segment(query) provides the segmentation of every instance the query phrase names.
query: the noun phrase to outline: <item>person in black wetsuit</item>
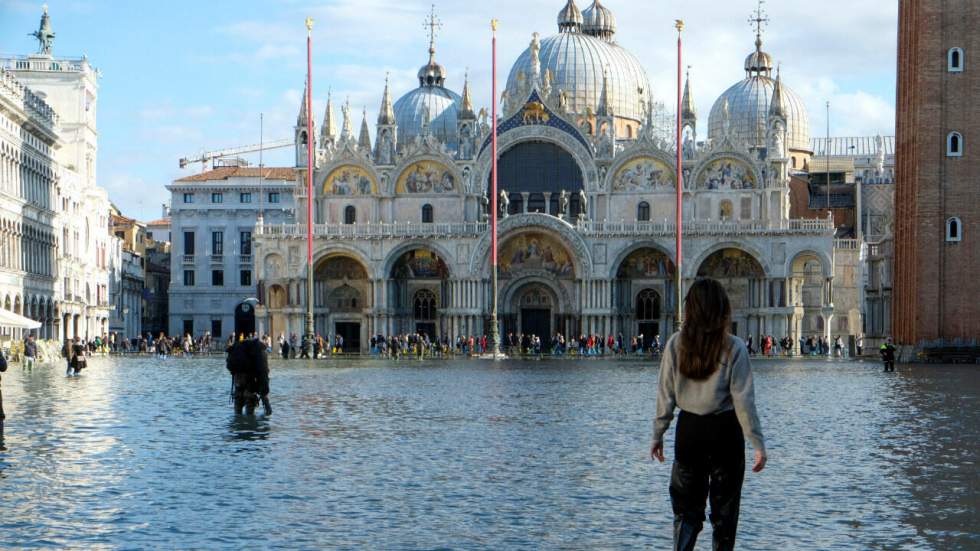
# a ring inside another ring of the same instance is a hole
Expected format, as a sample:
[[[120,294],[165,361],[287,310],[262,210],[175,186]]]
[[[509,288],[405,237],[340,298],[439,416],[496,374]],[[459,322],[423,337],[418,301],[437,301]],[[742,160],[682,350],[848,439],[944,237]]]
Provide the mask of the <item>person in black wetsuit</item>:
[[[88,366],[87,365],[86,346],[81,343],[80,338],[76,336],[71,346],[70,365],[70,374],[79,375],[82,369]]]
[[[894,372],[895,368],[895,356],[896,348],[892,343],[892,339],[889,337],[880,347],[879,351],[884,365],[884,372]]]
[[[236,415],[244,413],[252,415],[260,399],[263,405],[266,415],[271,415],[272,410],[269,398],[269,372],[267,352],[264,344],[255,338],[237,342],[229,349],[226,361],[226,367],[232,376],[234,406]]]

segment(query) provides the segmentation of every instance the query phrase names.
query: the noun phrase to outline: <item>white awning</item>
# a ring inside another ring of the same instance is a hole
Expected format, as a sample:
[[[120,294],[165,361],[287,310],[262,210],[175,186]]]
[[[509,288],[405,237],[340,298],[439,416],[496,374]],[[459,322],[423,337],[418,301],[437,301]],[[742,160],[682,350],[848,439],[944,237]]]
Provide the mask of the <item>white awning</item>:
[[[7,310],[0,308],[0,326],[8,328],[23,329],[36,329],[41,327],[41,323]]]

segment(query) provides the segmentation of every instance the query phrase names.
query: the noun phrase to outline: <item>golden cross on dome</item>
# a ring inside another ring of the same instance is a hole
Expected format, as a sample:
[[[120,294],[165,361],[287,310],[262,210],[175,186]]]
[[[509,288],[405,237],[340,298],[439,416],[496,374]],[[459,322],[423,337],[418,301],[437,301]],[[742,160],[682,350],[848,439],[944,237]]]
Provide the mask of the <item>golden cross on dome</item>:
[[[761,43],[761,37],[762,31],[770,21],[766,12],[765,13],[763,6],[766,0],[758,0],[757,10],[755,11],[754,16],[749,18],[748,22],[755,26],[757,41]]]
[[[429,54],[434,56],[435,50],[435,40],[439,30],[442,26],[442,21],[436,16],[434,4],[432,4],[430,14],[425,21],[423,27],[428,27],[430,42]]]

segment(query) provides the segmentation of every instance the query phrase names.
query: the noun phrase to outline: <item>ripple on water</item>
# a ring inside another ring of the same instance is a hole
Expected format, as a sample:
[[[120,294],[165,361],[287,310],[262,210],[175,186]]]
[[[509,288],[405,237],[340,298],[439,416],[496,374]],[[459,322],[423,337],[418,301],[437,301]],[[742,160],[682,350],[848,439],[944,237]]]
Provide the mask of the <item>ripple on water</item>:
[[[312,369],[298,362],[273,362],[274,417],[239,418],[230,414],[228,377],[220,360],[95,359],[82,377],[66,378],[59,366],[40,366],[30,373],[12,368],[3,378],[8,429],[0,442],[0,481],[4,493],[0,545],[64,548],[240,547],[259,541],[270,547],[403,548],[667,548],[670,540],[669,465],[654,465],[647,457],[658,369],[639,362],[386,363],[368,360]],[[972,368],[919,367],[885,375],[873,363],[759,362],[756,367],[757,394],[772,459],[763,475],[747,474],[739,534],[740,547],[748,549],[959,549],[980,547],[976,524],[978,497],[979,382]]]

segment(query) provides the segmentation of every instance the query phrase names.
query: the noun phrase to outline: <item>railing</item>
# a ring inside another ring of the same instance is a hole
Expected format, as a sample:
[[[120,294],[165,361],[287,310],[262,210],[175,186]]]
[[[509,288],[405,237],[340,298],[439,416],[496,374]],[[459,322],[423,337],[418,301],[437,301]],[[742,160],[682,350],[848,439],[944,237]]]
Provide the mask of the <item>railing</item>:
[[[17,104],[23,106],[26,112],[32,115],[43,123],[48,129],[58,125],[58,114],[44,100],[18,81],[14,75],[0,66],[0,94],[12,100]]]
[[[210,262],[213,264],[219,264],[223,263],[223,255],[221,254],[211,254],[210,257]]]
[[[338,224],[316,224],[313,228],[314,237],[341,239],[419,237],[480,237],[488,231],[488,224],[475,222],[441,223],[396,222],[392,223]],[[688,236],[711,235],[764,235],[778,233],[784,234],[831,235],[835,229],[830,219],[795,219],[778,221],[738,221],[726,222],[704,221],[685,221],[682,232]],[[579,221],[572,228],[585,235],[599,237],[673,236],[677,230],[673,222],[607,221],[587,221]],[[256,228],[257,235],[270,237],[293,238],[302,238],[306,236],[306,224],[287,224],[283,225],[265,225]]]
[[[253,259],[252,255],[240,255],[239,258],[239,263],[242,264],[251,264],[253,260]]]
[[[195,258],[193,254],[184,254],[186,255],[182,255],[182,263],[185,264],[193,264],[194,262],[194,258]]]
[[[860,250],[860,242],[855,239],[834,239],[834,248],[840,250]]]
[[[65,58],[57,59],[46,56],[11,56],[3,58],[0,62],[4,68],[12,70],[26,70],[38,72],[82,72],[88,68],[88,61],[84,58]]]

